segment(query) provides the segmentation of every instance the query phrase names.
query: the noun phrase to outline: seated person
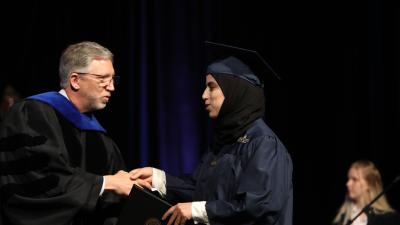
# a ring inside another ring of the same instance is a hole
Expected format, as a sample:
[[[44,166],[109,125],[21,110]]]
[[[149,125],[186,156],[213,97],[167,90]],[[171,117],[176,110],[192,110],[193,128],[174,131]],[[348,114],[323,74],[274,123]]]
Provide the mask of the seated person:
[[[358,160],[352,164],[348,172],[348,180],[346,184],[347,188],[347,194],[344,202],[340,208],[333,222],[334,225],[348,225],[349,221],[351,220],[383,190],[380,172],[378,170],[372,162],[367,160]],[[375,202],[367,213],[363,213],[351,224],[356,225],[400,225],[400,217],[391,207],[388,203],[385,196],[383,195]]]

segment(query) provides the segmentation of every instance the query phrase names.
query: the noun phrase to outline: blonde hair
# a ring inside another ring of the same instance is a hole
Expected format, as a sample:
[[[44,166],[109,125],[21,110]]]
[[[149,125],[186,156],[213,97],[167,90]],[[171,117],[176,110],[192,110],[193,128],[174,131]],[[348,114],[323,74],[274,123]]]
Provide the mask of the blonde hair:
[[[93,60],[98,59],[104,59],[113,61],[113,55],[111,51],[106,48],[95,42],[84,41],[79,43],[73,44],[67,47],[63,52],[60,59],[59,68],[60,87],[63,88],[67,87],[69,83],[69,77],[72,72],[78,71],[87,68]]]
[[[374,163],[368,160],[358,160],[351,164],[350,169],[354,169],[360,172],[362,178],[368,186],[369,190],[365,198],[366,203],[371,202],[378,194],[382,192],[383,188],[381,176],[379,171],[374,164]],[[352,219],[351,210],[352,203],[347,196],[345,200],[340,208],[333,222],[335,224],[346,224],[348,220]],[[375,214],[382,214],[395,211],[389,205],[385,195],[382,195],[371,207]]]

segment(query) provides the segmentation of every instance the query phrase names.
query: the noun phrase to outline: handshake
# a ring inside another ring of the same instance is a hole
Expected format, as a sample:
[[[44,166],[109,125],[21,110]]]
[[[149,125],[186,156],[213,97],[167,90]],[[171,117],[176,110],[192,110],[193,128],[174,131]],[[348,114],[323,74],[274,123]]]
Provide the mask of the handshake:
[[[104,191],[111,192],[124,196],[128,196],[130,192],[133,185],[136,185],[140,187],[145,188],[152,189],[152,185],[153,167],[144,167],[142,168],[135,169],[129,172],[124,171],[120,170],[116,174],[103,176],[104,180]]]

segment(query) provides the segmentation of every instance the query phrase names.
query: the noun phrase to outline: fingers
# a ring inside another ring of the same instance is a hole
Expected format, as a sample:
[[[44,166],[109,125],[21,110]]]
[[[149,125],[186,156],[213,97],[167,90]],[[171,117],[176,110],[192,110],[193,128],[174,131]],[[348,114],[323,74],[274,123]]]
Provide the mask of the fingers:
[[[128,173],[128,172],[121,170],[120,170],[115,174],[118,175],[127,175]]]
[[[167,225],[182,225],[186,223],[187,219],[181,210],[178,208],[179,204],[172,207],[167,210],[162,217],[162,220],[166,220],[170,215]]]
[[[192,218],[191,207],[192,209],[192,204],[191,202],[188,202],[184,203],[178,203],[175,207],[174,211],[176,212],[178,216],[175,222],[175,224],[185,224],[187,220],[188,220]]]
[[[183,225],[186,223],[187,219],[183,217],[180,224]]]
[[[181,220],[181,216],[176,213],[177,214],[174,225],[180,225]]]
[[[146,180],[138,179],[134,181],[134,185],[135,184],[142,188],[145,187],[148,189],[151,189],[152,187]]]
[[[153,172],[153,168],[151,167],[145,167],[141,168],[135,169],[129,172],[130,175],[132,180],[138,179],[139,178],[144,179],[151,178]]]
[[[129,173],[125,171],[121,170],[119,171],[113,175],[108,175],[103,177],[106,179],[106,183],[105,190],[108,190],[116,192],[116,193],[122,195],[127,196],[129,195],[133,185],[136,185],[141,188],[146,188],[150,189],[152,188],[151,183],[151,178],[141,179],[143,175],[142,169],[136,169],[129,172]],[[132,179],[131,174],[135,174],[136,179]]]
[[[173,206],[167,210],[167,213],[166,211],[162,217],[162,220],[164,220],[174,211],[175,207],[176,206]]]
[[[177,216],[177,212],[174,210],[171,217],[170,218],[167,225],[171,225],[175,220]]]
[[[135,169],[129,172],[130,175],[130,179],[133,180],[137,179],[142,176],[143,173],[141,169]]]
[[[119,171],[117,174],[119,178],[118,183],[120,183],[122,189],[123,195],[127,196],[129,195],[133,185],[135,185],[143,189],[144,188],[151,189],[152,187],[150,183],[145,180],[139,178],[134,180],[130,179],[130,176],[128,172],[124,171]]]
[[[130,171],[129,174],[132,175],[136,174],[141,170],[139,169],[134,169]]]

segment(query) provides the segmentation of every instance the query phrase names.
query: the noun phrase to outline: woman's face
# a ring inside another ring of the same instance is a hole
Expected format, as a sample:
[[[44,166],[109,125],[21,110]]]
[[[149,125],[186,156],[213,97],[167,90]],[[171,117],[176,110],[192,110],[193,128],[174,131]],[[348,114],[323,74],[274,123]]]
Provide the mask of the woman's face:
[[[346,184],[347,188],[348,194],[349,199],[355,202],[360,202],[364,196],[368,195],[368,185],[365,179],[364,179],[360,170],[355,168],[350,168],[349,172],[348,173],[348,180]]]
[[[205,108],[208,112],[209,113],[209,117],[215,119],[218,115],[225,98],[224,94],[223,94],[222,90],[213,76],[209,74],[209,75],[206,76],[206,87],[203,93],[202,98],[204,100]]]

